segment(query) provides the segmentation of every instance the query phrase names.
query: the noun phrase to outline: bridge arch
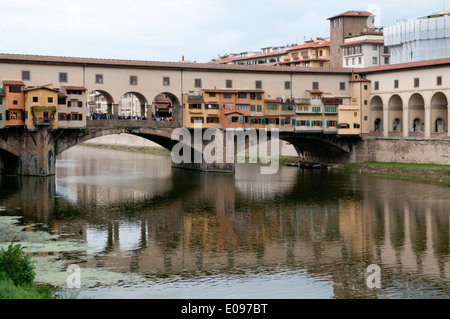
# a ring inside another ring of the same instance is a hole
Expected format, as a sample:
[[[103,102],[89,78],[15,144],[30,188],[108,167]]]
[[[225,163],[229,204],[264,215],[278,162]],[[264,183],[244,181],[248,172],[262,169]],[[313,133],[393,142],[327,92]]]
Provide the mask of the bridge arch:
[[[112,95],[108,92],[104,90],[100,90],[96,89],[89,93],[89,106],[88,115],[92,116],[95,114],[102,114],[106,113],[112,115],[113,113],[113,106],[115,101]]]
[[[173,121],[180,122],[181,118],[181,103],[179,98],[174,94],[170,92],[161,92],[155,96],[153,100],[152,109],[148,115],[150,119],[150,116],[157,118],[172,118]]]
[[[121,96],[119,102],[119,115],[133,116],[137,116],[141,118],[147,117],[146,110],[147,104],[148,106],[148,101],[146,97],[142,93],[134,91],[128,91]],[[137,107],[135,104],[136,101]]]
[[[370,104],[371,126],[371,131],[374,132],[383,132],[383,102],[380,96],[379,97],[378,95],[373,97]]]
[[[431,107],[431,133],[443,133],[448,132],[449,128],[448,122],[449,110],[448,99],[446,95],[442,92],[437,92],[432,96],[430,105]]]
[[[425,132],[425,103],[424,99],[422,95],[418,93],[415,93],[410,97],[408,105],[409,115],[410,120],[408,124],[408,132]]]
[[[395,94],[389,100],[388,104],[389,124],[389,131],[392,132],[396,133],[400,133],[402,132],[403,120],[403,101],[401,97],[399,95]]]

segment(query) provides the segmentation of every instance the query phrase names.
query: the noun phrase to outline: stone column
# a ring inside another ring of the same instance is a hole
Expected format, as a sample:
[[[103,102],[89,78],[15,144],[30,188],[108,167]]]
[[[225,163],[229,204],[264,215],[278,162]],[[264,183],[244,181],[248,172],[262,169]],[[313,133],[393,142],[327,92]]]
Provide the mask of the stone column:
[[[146,111],[146,104],[141,104],[140,107],[140,116],[142,119],[145,115]]]
[[[384,137],[388,137],[389,136],[390,124],[391,119],[389,117],[389,109],[387,105],[383,107],[383,131]]]
[[[402,125],[403,131],[403,137],[409,137],[409,129],[410,125],[409,120],[409,108],[405,106],[403,106],[403,117],[401,125]]]
[[[431,136],[431,125],[432,127],[431,118],[431,108],[429,105],[425,105],[425,117],[424,121],[425,125],[424,131],[425,129],[425,138],[430,138]]]
[[[115,122],[117,120],[118,120],[119,109],[119,105],[118,104],[114,104],[112,105],[113,107],[113,114]]]
[[[113,104],[109,103],[107,105],[107,114],[109,115],[113,115]]]

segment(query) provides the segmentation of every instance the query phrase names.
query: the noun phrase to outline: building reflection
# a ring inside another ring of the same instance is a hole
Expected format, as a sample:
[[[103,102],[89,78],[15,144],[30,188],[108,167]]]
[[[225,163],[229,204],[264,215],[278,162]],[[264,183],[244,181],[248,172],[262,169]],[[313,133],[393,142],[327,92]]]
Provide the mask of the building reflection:
[[[105,186],[76,184],[77,199],[89,203],[81,208],[74,208],[69,200],[58,198],[51,180],[23,179],[7,181],[19,192],[1,196],[2,205],[28,207],[25,214],[28,219],[47,223],[60,232],[70,233],[87,244],[84,267],[102,267],[116,269],[121,272],[139,272],[156,277],[174,274],[190,276],[229,272],[273,270],[283,268],[303,270],[313,277],[331,278],[336,298],[363,297],[376,297],[379,292],[366,289],[366,267],[377,263],[385,274],[382,285],[389,286],[400,278],[417,277],[440,284],[448,291],[450,279],[450,225],[448,189],[437,185],[360,175],[349,175],[332,172],[300,172],[286,168],[269,183],[250,169],[235,176],[223,174],[212,174],[172,169],[167,183],[157,190],[151,188],[138,199],[131,193],[123,192],[121,198],[112,193],[107,207],[95,204],[96,199],[88,194],[99,192],[94,188]]]

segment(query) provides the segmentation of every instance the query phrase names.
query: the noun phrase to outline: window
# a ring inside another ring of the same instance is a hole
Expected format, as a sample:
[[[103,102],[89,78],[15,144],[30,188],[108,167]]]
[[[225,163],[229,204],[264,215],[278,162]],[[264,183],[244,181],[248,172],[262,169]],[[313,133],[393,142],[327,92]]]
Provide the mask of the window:
[[[349,59],[346,59],[346,65],[349,66]]]
[[[285,86],[284,84],[285,90],[290,90],[291,88],[291,82],[289,81],[285,81]]]
[[[231,93],[224,93],[223,96],[224,99],[231,99],[232,97]]]
[[[202,79],[194,79],[194,87],[197,88],[201,88],[202,86]]]
[[[68,77],[67,73],[63,72],[60,72],[59,75],[59,82],[63,82],[64,83],[68,82]]]
[[[362,58],[360,56],[358,59],[358,62],[361,66],[362,62]]]
[[[232,88],[232,80],[226,80],[226,88]]]
[[[138,83],[138,77],[133,75],[131,76],[130,77],[130,85],[137,85]]]
[[[374,83],[374,90],[379,90],[379,83],[380,82],[376,81]]]
[[[360,124],[356,123],[354,123],[353,126],[354,129],[359,129],[360,128]]]
[[[239,110],[244,110],[242,111],[248,110],[248,105],[236,105],[236,106],[235,108]]]
[[[278,105],[273,103],[268,103],[266,107],[267,110],[270,111],[274,111],[278,110]]]
[[[103,84],[103,75],[101,74],[96,74],[95,77],[95,83],[98,84]]]
[[[321,127],[322,125],[322,121],[313,121],[312,124],[312,126],[316,126]]]
[[[398,89],[399,87],[399,80],[394,80],[394,88]]]
[[[378,46],[377,44],[373,44],[372,46],[372,50],[375,51],[377,50]]]
[[[340,89],[341,91],[345,91],[346,89],[346,83],[344,82],[340,82]]]
[[[170,77],[163,77],[163,86],[170,86]]]
[[[0,105],[4,104],[3,103],[3,98],[0,97]]]
[[[21,93],[22,91],[22,87],[20,86],[10,86],[9,88],[9,92],[12,93]]]
[[[417,88],[420,86],[420,79],[419,78],[415,78],[414,81],[414,87]]]
[[[385,57],[384,60],[384,64],[389,65],[390,64],[389,57]]]
[[[32,99],[33,103],[37,103],[38,101],[38,97],[33,97]]]
[[[312,85],[312,89],[315,90],[319,90],[319,82],[313,82]]]
[[[189,104],[189,109],[202,109],[202,104]]]
[[[262,81],[258,80],[256,80],[255,83],[255,88],[258,89],[262,89]]]
[[[364,90],[368,90],[368,85],[364,85]]]
[[[373,57],[372,62],[375,66],[378,62],[378,58],[377,57]]]
[[[48,103],[53,103],[53,97],[48,97]]]
[[[202,117],[191,117],[191,123],[195,123],[197,122],[204,123],[204,118]]]
[[[30,79],[30,71],[22,71],[22,80],[25,81],[29,81]]]
[[[437,86],[441,86],[442,84],[442,76],[438,76],[437,79]]]
[[[208,93],[209,95],[209,97],[216,97],[216,93]]]
[[[17,100],[13,100],[13,105],[18,105],[18,101]]]
[[[58,98],[58,105],[65,105],[66,103],[66,97],[60,96]]]
[[[262,105],[257,105],[257,112],[262,112]]]
[[[238,93],[238,98],[241,99],[247,99],[247,93]]]
[[[218,125],[219,121],[219,117],[207,117],[207,123],[217,123]]]

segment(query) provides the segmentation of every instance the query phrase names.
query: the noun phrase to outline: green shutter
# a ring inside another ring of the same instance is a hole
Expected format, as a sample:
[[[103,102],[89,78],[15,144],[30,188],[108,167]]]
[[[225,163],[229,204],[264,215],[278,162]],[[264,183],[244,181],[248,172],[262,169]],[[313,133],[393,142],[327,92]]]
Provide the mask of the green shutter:
[[[326,122],[328,128],[330,126],[329,123],[329,121]]]
[[[324,126],[323,125],[323,121],[320,121],[320,127]]]
[[[285,124],[285,119],[281,119],[281,125],[284,126]]]
[[[299,126],[300,126],[300,120],[297,120],[297,121],[296,125]]]
[[[310,127],[308,126],[310,126],[310,121],[306,121],[306,126]]]

